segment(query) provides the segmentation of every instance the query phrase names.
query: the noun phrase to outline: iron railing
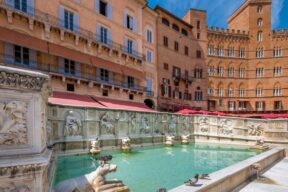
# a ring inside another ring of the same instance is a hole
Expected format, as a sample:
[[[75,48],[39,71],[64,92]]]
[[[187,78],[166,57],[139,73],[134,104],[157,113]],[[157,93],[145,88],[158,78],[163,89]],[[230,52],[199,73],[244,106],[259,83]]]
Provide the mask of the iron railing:
[[[19,14],[24,15],[27,17],[32,17],[33,19],[43,23],[49,23],[52,27],[61,29],[80,36],[85,39],[94,41],[95,42],[100,43],[117,50],[122,51],[131,56],[141,60],[145,60],[145,55],[141,53],[134,50],[130,51],[128,51],[129,49],[123,45],[113,41],[110,39],[106,39],[107,43],[102,40],[101,41],[101,36],[99,39],[99,35],[80,27],[79,25],[74,25],[73,29],[67,28],[65,28],[64,21],[60,18],[41,11],[32,7],[27,6],[27,12],[24,11],[20,9],[16,9],[15,6],[12,6],[8,4],[6,4],[5,0],[0,0],[0,7],[4,8],[5,9],[12,9]],[[34,9],[33,15],[31,10],[33,10]]]
[[[0,64],[3,65],[11,66],[19,68],[23,68],[40,71],[48,73],[57,75],[61,75],[67,77],[85,80],[88,81],[94,81],[95,83],[102,84],[109,86],[111,86],[128,89],[132,91],[143,92],[147,94],[145,95],[150,97],[154,96],[154,95],[153,91],[148,90],[147,87],[139,86],[135,84],[129,84],[123,81],[117,81],[113,79],[110,79],[106,80],[102,77],[95,74],[93,74],[94,69],[96,69],[96,67],[89,66],[91,70],[87,71],[82,71],[76,70],[70,71],[67,69],[46,63],[40,63],[36,61],[29,59],[29,62],[25,61],[26,62],[18,62],[16,61],[14,56],[13,55],[1,54],[0,52]]]

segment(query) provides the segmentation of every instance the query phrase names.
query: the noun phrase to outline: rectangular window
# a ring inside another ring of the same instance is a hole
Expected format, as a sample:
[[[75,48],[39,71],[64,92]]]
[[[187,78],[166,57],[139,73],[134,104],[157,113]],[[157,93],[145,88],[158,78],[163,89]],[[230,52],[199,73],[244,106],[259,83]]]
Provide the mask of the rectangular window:
[[[175,41],[174,46],[175,51],[177,51],[178,53],[179,47],[179,43]]]
[[[200,39],[200,33],[197,33],[197,39]]]
[[[109,71],[105,69],[102,69],[101,67],[100,72],[100,77],[101,81],[109,82]]]
[[[127,14],[126,21],[126,26],[128,29],[133,30],[133,26],[134,18],[132,16],[128,15]]]
[[[74,16],[73,12],[67,11],[69,10],[64,10],[64,26],[65,28],[70,30],[73,31],[74,27]]]
[[[173,77],[178,77],[179,78],[181,74],[181,72],[180,68],[177,67],[173,67]]]
[[[165,47],[168,47],[168,37],[164,36],[163,39],[163,43]]]
[[[223,57],[224,55],[224,48],[223,47],[219,47],[218,50],[218,56]]]
[[[242,88],[240,88],[239,91],[239,97],[244,97],[245,95],[245,90]]]
[[[218,76],[221,77],[224,75],[224,71],[223,67],[218,67]]]
[[[76,91],[75,90],[75,88],[74,84],[69,84],[68,82],[67,87],[67,89],[65,90],[72,92]]]
[[[107,16],[107,3],[101,0],[100,1],[100,14],[105,15],[103,16]]]
[[[245,68],[240,68],[239,70],[239,74],[240,78],[244,78],[245,76]]]
[[[228,57],[234,57],[234,48],[233,47],[229,47],[228,50]]]
[[[241,58],[245,58],[245,50],[240,48],[239,51],[239,57]]]
[[[200,24],[201,24],[199,20],[197,22],[197,29],[200,29]]]
[[[129,54],[133,54],[133,41],[129,39],[127,41],[127,51]]]
[[[15,0],[14,8],[16,9],[24,12],[27,13],[27,0]]]
[[[65,69],[64,68],[65,72],[65,73],[75,75],[75,61],[67,59],[64,59]]]
[[[189,54],[189,50],[188,46],[185,46],[184,49],[185,55],[188,56]]]
[[[239,101],[239,110],[245,110],[246,108],[246,102],[244,101]]]
[[[196,52],[196,56],[197,58],[201,58],[202,56],[202,54],[200,50],[197,50]]]
[[[101,26],[100,29],[100,39],[101,43],[106,44],[108,44],[108,29],[106,29],[106,28]]]
[[[134,100],[134,94],[129,94],[129,100]]]
[[[235,107],[235,105],[236,105],[234,101],[228,101],[228,110],[230,111],[234,111]]]
[[[263,111],[264,109],[265,103],[261,101],[257,102],[256,103],[256,110],[259,111]]]
[[[274,109],[277,110],[281,110],[282,108],[282,102],[280,101],[274,101]]]
[[[150,43],[152,43],[152,31],[151,30],[147,30],[147,41]]]
[[[152,63],[153,55],[152,51],[151,50],[147,50],[146,56],[146,60],[151,63]]]
[[[228,77],[234,77],[234,68],[233,67],[229,67],[228,70]]]
[[[212,45],[208,46],[208,54],[209,56],[213,56],[214,54],[214,46],[210,46]]]
[[[128,76],[127,77],[128,87],[130,88],[134,88],[135,84],[134,83],[134,77]]]
[[[14,48],[14,53],[15,63],[18,64],[22,64],[29,65],[29,49],[25,47],[20,47],[22,46],[15,45]]]
[[[166,63],[164,63],[164,68],[165,70],[169,70],[169,65]]]
[[[273,74],[275,77],[280,76],[281,76],[282,72],[282,68],[280,67],[274,67],[273,70]]]
[[[208,70],[208,72],[209,76],[213,76],[214,74],[214,67],[212,66],[210,66]]]
[[[109,94],[108,90],[103,90],[102,92],[102,96],[107,97],[109,96]]]

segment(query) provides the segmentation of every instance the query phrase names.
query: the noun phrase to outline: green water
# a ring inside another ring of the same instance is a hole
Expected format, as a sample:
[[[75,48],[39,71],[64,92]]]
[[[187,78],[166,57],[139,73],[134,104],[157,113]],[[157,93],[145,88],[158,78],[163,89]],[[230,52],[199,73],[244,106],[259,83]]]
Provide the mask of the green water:
[[[121,180],[130,188],[132,192],[154,192],[158,189],[163,187],[169,189],[174,188],[182,184],[186,180],[190,178],[197,173],[211,173],[251,157],[257,154],[257,152],[238,148],[229,148],[215,145],[211,146],[205,145],[178,145],[173,147],[168,147],[142,148],[136,149],[131,153],[123,153],[120,151],[107,152],[100,154],[112,154],[114,159],[110,162],[118,166],[117,172],[107,175],[107,179],[112,179],[116,178]],[[98,163],[89,155],[80,155],[78,156],[71,156],[59,157],[57,163],[56,173],[54,177],[54,186],[59,182],[66,179],[83,175],[97,169]]]

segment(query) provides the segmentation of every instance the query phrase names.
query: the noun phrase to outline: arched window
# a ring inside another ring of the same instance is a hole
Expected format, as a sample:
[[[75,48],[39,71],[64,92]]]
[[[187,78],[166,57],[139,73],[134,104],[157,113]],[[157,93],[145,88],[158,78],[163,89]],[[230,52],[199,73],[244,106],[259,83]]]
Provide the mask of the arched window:
[[[151,27],[147,27],[146,30],[146,38],[147,42],[152,43],[153,41],[153,33]]]
[[[170,26],[170,22],[165,18],[162,18],[162,23],[167,26]]]
[[[262,19],[260,17],[257,21],[257,26],[260,27],[262,26]]]
[[[241,83],[239,87],[239,97],[244,97],[245,95],[245,89],[244,84]]]
[[[223,96],[223,84],[221,83],[219,83],[218,88],[218,96],[221,97]]]
[[[173,24],[172,27],[174,30],[179,32],[179,26],[175,24]]]
[[[276,83],[274,86],[273,91],[273,96],[281,96],[281,87],[280,83]]]
[[[257,41],[261,42],[263,39],[262,35],[262,31],[259,31],[257,34]]]
[[[234,90],[232,82],[230,85],[229,83],[227,94],[228,92],[228,97],[232,97],[234,94]]]
[[[210,96],[214,96],[214,86],[213,82],[210,82],[208,90],[208,95]]]
[[[214,45],[209,44],[208,47],[208,54],[209,56],[213,56],[214,54]]]
[[[228,77],[234,77],[234,75],[235,71],[233,66],[231,65],[229,65],[228,70]]]
[[[256,87],[256,97],[262,97],[263,93],[263,88],[262,84],[259,83]]]
[[[257,11],[260,15],[262,12],[262,6],[258,6],[257,9]]]

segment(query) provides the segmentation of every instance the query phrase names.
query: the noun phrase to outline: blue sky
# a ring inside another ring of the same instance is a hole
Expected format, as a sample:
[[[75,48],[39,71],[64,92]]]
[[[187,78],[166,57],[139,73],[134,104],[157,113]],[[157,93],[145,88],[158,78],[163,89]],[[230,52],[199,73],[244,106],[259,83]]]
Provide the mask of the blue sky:
[[[188,10],[190,8],[194,8],[199,9],[206,10],[208,14],[207,23],[208,21],[208,26],[212,26],[224,28],[227,28],[227,18],[246,0],[148,0],[149,7],[154,8],[157,4],[173,13],[175,15],[181,18]],[[288,28],[288,20],[287,22],[288,14],[288,0],[273,0],[272,7],[272,29],[279,29]]]

